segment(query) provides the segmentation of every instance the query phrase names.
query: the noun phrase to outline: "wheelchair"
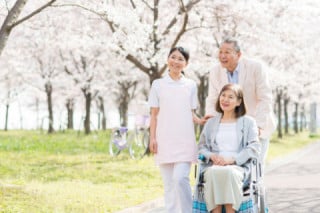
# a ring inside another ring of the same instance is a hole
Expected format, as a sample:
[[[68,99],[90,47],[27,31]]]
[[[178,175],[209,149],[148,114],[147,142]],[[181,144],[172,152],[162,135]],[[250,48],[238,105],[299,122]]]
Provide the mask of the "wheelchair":
[[[242,204],[240,208],[236,213],[268,213],[268,209],[266,203],[266,192],[262,182],[262,173],[261,164],[258,159],[249,159],[250,163],[251,171],[250,177],[244,181],[242,189],[243,189],[243,200]],[[198,159],[198,163],[195,168],[195,176],[196,180],[194,188],[193,197],[194,202],[193,203],[193,213],[209,213],[206,208],[206,204],[204,202],[204,184],[205,186],[203,167],[204,163],[206,160],[203,155],[199,155]],[[222,213],[226,213],[224,207],[222,209]],[[202,200],[202,202],[195,202],[195,200]]]

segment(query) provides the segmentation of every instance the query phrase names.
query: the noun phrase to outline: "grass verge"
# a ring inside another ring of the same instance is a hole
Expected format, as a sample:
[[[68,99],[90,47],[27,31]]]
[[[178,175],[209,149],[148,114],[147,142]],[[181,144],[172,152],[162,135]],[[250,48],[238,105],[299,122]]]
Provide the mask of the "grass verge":
[[[57,212],[62,213],[113,212],[161,197],[163,192],[162,183],[158,169],[155,165],[152,156],[148,156],[140,160],[131,160],[127,151],[114,158],[108,155],[108,145],[109,132],[101,132],[87,136],[79,135],[75,132],[56,133],[52,135],[41,134],[35,131],[10,131],[8,132],[0,132],[0,213],[24,213],[28,212],[41,213],[52,213]],[[280,140],[273,137],[269,151],[268,160],[278,157],[300,148],[315,140],[319,140],[320,136],[308,137],[308,133],[304,132],[298,135],[289,135]],[[194,185],[193,171],[192,169],[191,180]]]

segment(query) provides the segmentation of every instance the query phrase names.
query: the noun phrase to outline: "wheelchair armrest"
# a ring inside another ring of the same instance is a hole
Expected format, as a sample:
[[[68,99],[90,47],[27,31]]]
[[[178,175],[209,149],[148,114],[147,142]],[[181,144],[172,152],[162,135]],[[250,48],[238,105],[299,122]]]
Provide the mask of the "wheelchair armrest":
[[[200,154],[198,157],[198,161],[201,163],[208,163],[213,161],[211,159],[207,160],[207,159],[204,155]]]
[[[203,155],[201,153],[198,157],[198,160],[202,161],[200,162],[205,162],[206,161],[206,157]]]

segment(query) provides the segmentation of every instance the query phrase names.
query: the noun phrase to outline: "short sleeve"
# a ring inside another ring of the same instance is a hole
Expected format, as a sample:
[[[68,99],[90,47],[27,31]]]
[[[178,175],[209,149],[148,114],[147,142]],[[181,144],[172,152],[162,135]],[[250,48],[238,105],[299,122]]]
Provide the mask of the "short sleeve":
[[[159,107],[159,93],[158,95],[159,87],[159,80],[154,80],[156,81],[153,81],[149,95],[148,101],[149,107],[157,107],[155,108]]]
[[[198,104],[197,93],[197,86],[195,82],[192,82],[191,98],[191,108],[193,109],[197,109]]]

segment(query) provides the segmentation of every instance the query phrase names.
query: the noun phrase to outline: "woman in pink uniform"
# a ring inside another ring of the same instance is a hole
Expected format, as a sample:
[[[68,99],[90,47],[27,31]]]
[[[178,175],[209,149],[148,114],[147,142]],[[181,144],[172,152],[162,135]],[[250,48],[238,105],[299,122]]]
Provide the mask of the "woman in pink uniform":
[[[156,162],[159,166],[164,185],[165,208],[168,213],[192,213],[192,194],[189,179],[190,168],[192,163],[197,161],[197,148],[193,121],[198,122],[200,119],[196,116],[194,112],[197,106],[197,87],[194,81],[185,77],[182,73],[183,69],[187,66],[189,58],[189,54],[183,47],[176,47],[170,50],[167,61],[169,72],[164,77],[153,82],[149,96],[149,104],[151,108],[150,133],[150,143],[149,147],[151,152],[154,153]]]

